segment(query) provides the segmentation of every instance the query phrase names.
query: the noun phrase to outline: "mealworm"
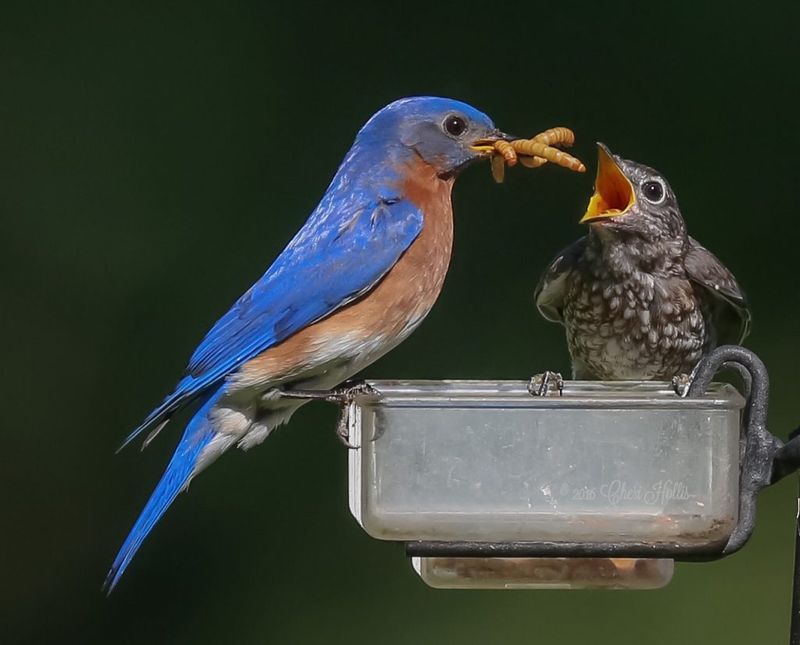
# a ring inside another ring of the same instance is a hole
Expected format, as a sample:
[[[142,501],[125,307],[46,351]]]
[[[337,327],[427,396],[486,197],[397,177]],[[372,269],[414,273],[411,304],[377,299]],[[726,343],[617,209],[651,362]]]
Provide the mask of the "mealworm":
[[[494,142],[495,153],[491,159],[491,171],[496,182],[502,183],[505,172],[505,165],[514,166],[518,161],[524,166],[534,168],[541,166],[549,161],[577,172],[583,172],[587,169],[578,159],[554,147],[556,145],[571,146],[575,140],[574,133],[568,128],[559,126],[547,130],[538,134],[530,139],[522,139],[511,141],[501,140]]]
[[[568,147],[573,145],[575,140],[574,133],[567,127],[557,127],[551,128],[533,137],[532,140],[543,143],[546,145],[551,146],[555,144],[566,146]]]
[[[547,159],[537,156],[520,156],[519,159],[520,163],[525,166],[531,168],[536,168],[547,163]]]
[[[492,175],[496,183],[501,183],[504,181],[505,167],[506,159],[500,154],[496,154],[491,157],[491,169]]]
[[[562,151],[535,140],[527,140],[522,139],[511,142],[517,153],[532,156],[538,156],[558,165],[579,172],[583,172],[587,169],[579,160]]]
[[[509,166],[512,166],[516,164],[518,159],[516,151],[510,142],[503,140],[499,140],[494,143],[495,149]]]

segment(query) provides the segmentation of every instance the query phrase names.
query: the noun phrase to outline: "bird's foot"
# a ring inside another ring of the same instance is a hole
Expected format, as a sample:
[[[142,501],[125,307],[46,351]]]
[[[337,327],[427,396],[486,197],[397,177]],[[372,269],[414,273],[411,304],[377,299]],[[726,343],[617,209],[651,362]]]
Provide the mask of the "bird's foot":
[[[349,407],[358,395],[374,395],[378,392],[365,381],[348,381],[338,387],[328,390],[309,390],[279,389],[279,396],[285,398],[322,400],[340,405],[340,413],[336,428],[337,437],[348,449],[355,449],[359,447],[351,443],[349,436]],[[274,394],[268,394],[264,396],[274,397]]]
[[[350,441],[350,436],[349,427],[350,423],[349,404],[342,404],[336,426],[336,435],[338,440],[347,448],[351,450],[359,448],[359,445],[355,444]]]
[[[564,380],[560,373],[547,370],[549,371],[534,375],[529,381],[527,389],[532,396],[548,396],[550,389],[554,385],[558,392],[559,396],[563,396]]]
[[[687,396],[692,382],[692,375],[684,373],[673,377],[671,382],[674,390],[679,397],[683,398]]]
[[[374,395],[378,392],[365,381],[359,381],[355,382],[346,382],[341,386],[332,390],[332,395],[326,400],[340,404],[340,413],[336,428],[336,434],[341,443],[349,449],[357,449],[359,446],[351,442],[349,430],[350,422],[350,408],[356,397],[360,395]]]

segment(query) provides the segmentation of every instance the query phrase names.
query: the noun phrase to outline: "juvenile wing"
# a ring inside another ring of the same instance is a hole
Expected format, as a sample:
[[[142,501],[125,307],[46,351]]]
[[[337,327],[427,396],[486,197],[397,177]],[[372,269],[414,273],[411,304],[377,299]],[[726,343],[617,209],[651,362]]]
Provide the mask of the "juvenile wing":
[[[583,253],[587,239],[584,236],[560,252],[550,264],[540,279],[535,291],[534,298],[538,309],[544,318],[552,322],[562,323],[565,292],[567,279],[570,273],[575,267],[577,260]]]
[[[691,281],[700,287],[712,313],[712,323],[717,335],[717,344],[740,344],[749,333],[752,321],[752,317],[746,297],[732,273],[709,251],[694,239],[690,238],[690,249],[685,259],[685,268]]]

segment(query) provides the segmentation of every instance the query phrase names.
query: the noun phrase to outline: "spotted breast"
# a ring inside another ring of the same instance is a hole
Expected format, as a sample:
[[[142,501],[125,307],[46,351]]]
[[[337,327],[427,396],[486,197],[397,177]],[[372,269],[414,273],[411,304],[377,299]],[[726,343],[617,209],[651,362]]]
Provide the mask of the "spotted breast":
[[[680,373],[689,372],[700,357],[709,339],[701,305],[691,282],[683,273],[679,262],[672,263],[656,272],[633,271],[620,275],[606,262],[598,261],[596,255],[587,252],[567,279],[563,314],[568,344],[576,377],[609,380],[664,380]]]

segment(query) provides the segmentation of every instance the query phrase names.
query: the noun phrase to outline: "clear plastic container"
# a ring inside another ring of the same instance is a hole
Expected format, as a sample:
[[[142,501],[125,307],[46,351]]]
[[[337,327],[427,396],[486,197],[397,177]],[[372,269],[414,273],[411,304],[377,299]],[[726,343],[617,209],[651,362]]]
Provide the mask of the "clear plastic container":
[[[377,394],[359,394],[349,408],[349,432],[359,449],[350,451],[350,508],[369,535],[380,539],[496,542],[513,541],[622,542],[714,545],[726,542],[737,522],[740,414],[745,401],[731,385],[714,384],[702,398],[679,398],[668,384],[648,382],[568,382],[562,396],[531,397],[524,382],[427,381],[406,382],[370,381]]]
[[[416,558],[412,559],[413,567],[426,584],[434,588],[457,589],[614,589],[643,590],[660,588],[668,584],[673,577],[674,561],[667,559],[586,558],[452,558],[448,557]]]

